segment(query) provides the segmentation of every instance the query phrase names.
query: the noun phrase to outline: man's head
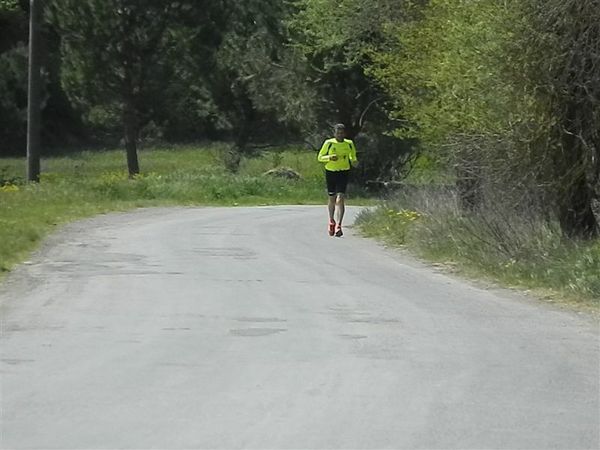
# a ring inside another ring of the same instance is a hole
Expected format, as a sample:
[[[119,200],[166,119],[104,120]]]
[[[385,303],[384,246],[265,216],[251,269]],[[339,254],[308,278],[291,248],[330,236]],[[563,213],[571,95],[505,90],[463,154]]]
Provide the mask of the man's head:
[[[334,134],[335,138],[339,141],[343,141],[346,135],[345,128],[344,124],[339,123],[334,126]]]

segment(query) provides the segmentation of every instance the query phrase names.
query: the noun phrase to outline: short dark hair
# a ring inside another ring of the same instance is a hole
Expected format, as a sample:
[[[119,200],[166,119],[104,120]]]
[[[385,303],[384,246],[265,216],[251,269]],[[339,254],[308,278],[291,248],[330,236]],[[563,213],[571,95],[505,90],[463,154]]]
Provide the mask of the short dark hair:
[[[346,131],[345,130],[345,125],[343,123],[339,123],[335,125],[334,124],[334,128],[333,126],[335,132],[342,130]]]

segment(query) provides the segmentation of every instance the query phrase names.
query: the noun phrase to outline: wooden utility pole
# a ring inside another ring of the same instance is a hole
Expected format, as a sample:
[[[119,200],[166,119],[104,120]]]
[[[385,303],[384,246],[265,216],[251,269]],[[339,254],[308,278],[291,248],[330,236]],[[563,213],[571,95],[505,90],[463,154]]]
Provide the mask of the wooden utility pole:
[[[42,4],[40,4],[42,0],[30,0],[30,19],[29,42],[29,69],[28,92],[28,117],[27,138],[27,180],[38,182],[40,175],[40,152],[41,90],[40,38],[40,29]]]

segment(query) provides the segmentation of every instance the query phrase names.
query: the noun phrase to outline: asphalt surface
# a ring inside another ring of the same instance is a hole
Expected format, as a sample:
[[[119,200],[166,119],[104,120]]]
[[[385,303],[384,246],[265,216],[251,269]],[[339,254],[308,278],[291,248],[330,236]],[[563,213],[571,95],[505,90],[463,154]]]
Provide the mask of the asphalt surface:
[[[598,321],[509,292],[473,286],[358,236],[350,228],[342,239],[325,235],[325,207],[264,207],[260,208],[193,208],[153,209],[103,216],[71,224],[50,238],[42,250],[18,268],[0,285],[2,322],[1,369],[1,448],[11,448],[143,448],[456,449],[600,449],[600,347]],[[357,211],[349,209],[349,223]]]

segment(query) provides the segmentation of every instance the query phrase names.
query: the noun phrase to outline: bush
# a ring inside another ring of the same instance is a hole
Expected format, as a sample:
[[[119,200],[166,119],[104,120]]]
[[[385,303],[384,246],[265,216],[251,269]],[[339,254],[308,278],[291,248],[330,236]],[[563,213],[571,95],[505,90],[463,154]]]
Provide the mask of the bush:
[[[448,189],[443,196],[440,192],[433,194],[425,190],[397,196],[394,200],[360,215],[356,223],[366,235],[380,238],[389,244],[406,246],[427,259],[456,264],[462,269],[477,276],[484,275],[509,285],[527,288],[549,289],[565,297],[600,307],[600,239],[589,242],[565,238],[558,222],[541,214],[542,208],[533,208],[526,213],[506,207],[502,204],[489,205],[474,212],[466,213],[460,210],[456,192]]]

